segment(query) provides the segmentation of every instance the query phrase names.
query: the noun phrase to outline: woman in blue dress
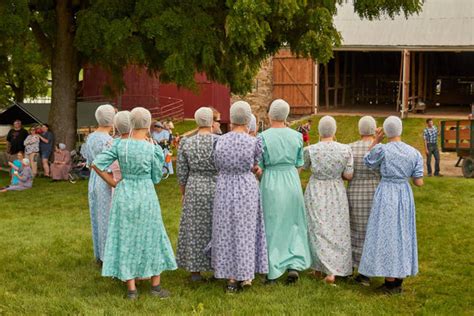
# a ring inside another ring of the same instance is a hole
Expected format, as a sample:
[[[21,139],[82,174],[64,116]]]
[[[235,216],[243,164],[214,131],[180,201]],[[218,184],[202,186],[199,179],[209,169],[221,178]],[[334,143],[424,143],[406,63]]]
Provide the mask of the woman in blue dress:
[[[135,279],[151,278],[151,295],[162,298],[169,296],[169,292],[161,288],[160,275],[164,270],[176,270],[176,264],[172,248],[162,220],[161,211],[154,185],[160,181],[164,159],[162,149],[147,138],[151,121],[151,115],[149,111],[143,108],[136,108],[131,111],[131,121],[133,128],[130,139],[119,139],[115,141],[111,149],[97,156],[93,163],[93,167],[104,180],[115,188],[110,215],[109,228],[105,250],[102,275],[117,278],[127,283],[128,292],[126,297],[135,300],[138,296]],[[104,172],[114,161],[118,161],[122,175],[122,180],[117,184],[109,173]]]
[[[97,175],[95,171],[91,170],[88,186],[88,196],[92,230],[92,235],[94,255],[97,262],[102,265],[107,232],[112,193],[111,187]],[[81,150],[81,154],[86,160],[89,167],[98,154],[111,147],[113,139],[110,135],[113,125],[113,121],[115,114],[115,110],[112,105],[106,104],[98,107],[95,113],[95,116],[98,123],[98,128],[88,136],[86,141]]]
[[[364,158],[365,164],[370,168],[379,169],[382,177],[374,196],[372,209],[369,217],[365,241],[358,273],[371,277],[385,277],[385,283],[378,289],[387,294],[394,294],[402,292],[402,280],[408,276],[416,275],[418,271],[418,263],[416,229],[414,196],[409,181],[411,177],[415,186],[423,186],[423,160],[420,152],[411,146],[401,141],[402,123],[398,117],[392,116],[386,119],[383,125],[383,129],[388,139],[388,144],[380,144],[384,137],[383,131],[378,129],[375,139]]]

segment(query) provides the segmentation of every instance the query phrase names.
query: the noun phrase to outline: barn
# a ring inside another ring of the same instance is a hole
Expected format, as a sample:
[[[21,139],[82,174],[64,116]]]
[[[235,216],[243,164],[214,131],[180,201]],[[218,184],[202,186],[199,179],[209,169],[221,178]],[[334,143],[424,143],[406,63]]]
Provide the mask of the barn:
[[[128,110],[136,106],[142,106],[147,108],[151,111],[154,118],[162,119],[171,118],[190,118],[194,117],[194,112],[200,107],[205,105],[214,107],[221,112],[221,118],[224,122],[228,122],[228,110],[230,102],[230,91],[228,87],[208,80],[204,74],[196,74],[195,79],[197,86],[197,90],[193,91],[179,87],[174,84],[169,84],[161,83],[157,77],[149,73],[144,69],[136,66],[129,66],[124,71],[123,79],[126,87],[125,91],[121,94],[112,98],[106,97],[107,93],[107,87],[110,86],[111,78],[107,71],[98,66],[92,65],[84,66],[82,86],[80,100],[84,102],[96,102],[100,100],[113,102],[120,110]]]
[[[426,113],[428,115],[467,115],[474,100],[474,0],[431,0],[425,1],[422,12],[407,19],[402,15],[392,19],[388,17],[373,21],[363,20],[356,15],[350,2],[339,7],[335,23],[343,38],[342,45],[334,50],[334,58],[325,66],[309,59],[297,58],[289,50],[283,49],[275,56],[262,64],[262,69],[255,79],[254,90],[248,95],[241,98],[251,101],[260,115],[264,115],[268,103],[275,98],[284,98],[292,105],[292,115],[306,115],[314,113],[370,113],[397,114],[404,116],[414,112]],[[235,100],[241,97],[233,96]]]

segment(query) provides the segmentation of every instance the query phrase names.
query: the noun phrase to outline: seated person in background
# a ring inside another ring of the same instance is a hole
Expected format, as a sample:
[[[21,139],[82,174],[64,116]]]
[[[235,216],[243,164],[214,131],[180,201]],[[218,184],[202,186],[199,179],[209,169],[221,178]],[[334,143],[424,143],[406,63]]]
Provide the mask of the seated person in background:
[[[66,148],[66,144],[60,143],[55,150],[54,157],[54,161],[50,167],[51,173],[51,177],[53,181],[62,180],[68,180],[69,178],[68,174],[71,168],[71,156],[70,152]]]
[[[22,159],[22,167],[20,172],[19,168],[14,171],[14,175],[18,178],[18,184],[9,186],[9,187],[0,190],[0,192],[15,191],[19,191],[29,189],[32,187],[33,180],[33,176],[31,168],[29,159],[24,158],[26,159]]]
[[[17,156],[17,160],[16,158],[13,162],[8,162],[8,164],[10,167],[11,185],[18,185],[19,183],[19,179],[17,175],[15,175],[15,171],[16,171],[20,172],[22,169],[22,161],[24,158],[24,156],[22,152],[18,152],[16,156]]]

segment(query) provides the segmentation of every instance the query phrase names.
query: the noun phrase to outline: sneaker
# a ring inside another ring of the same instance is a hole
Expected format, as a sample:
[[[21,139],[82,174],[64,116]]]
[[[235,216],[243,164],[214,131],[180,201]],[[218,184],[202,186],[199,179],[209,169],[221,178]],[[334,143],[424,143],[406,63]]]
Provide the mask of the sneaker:
[[[298,281],[299,277],[299,275],[297,271],[295,270],[289,270],[286,282],[287,285],[296,283]]]
[[[389,295],[401,294],[402,292],[402,286],[388,287],[385,283],[375,289],[382,294]]]
[[[432,174],[427,174],[428,177],[432,177]]]
[[[161,299],[165,299],[169,297],[170,297],[170,292],[160,287],[162,286],[159,285],[157,286],[151,287],[151,289],[150,294],[155,297],[159,297]]]
[[[225,288],[225,292],[228,294],[234,294],[238,293],[241,289],[239,283],[237,282],[228,282]]]
[[[138,298],[138,292],[137,290],[129,291],[131,290],[127,291],[126,299],[131,300],[137,300]]]
[[[367,277],[363,275],[360,274],[356,276],[358,277],[353,278],[355,279],[353,280],[363,286],[368,287],[370,286],[370,279]]]
[[[441,174],[436,174],[433,176],[438,177],[443,177],[443,175]]]

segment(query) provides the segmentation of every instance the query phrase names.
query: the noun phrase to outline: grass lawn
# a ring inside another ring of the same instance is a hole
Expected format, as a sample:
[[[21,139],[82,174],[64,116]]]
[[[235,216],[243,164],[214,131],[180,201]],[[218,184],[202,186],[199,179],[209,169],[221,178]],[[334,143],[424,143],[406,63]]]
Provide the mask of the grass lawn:
[[[173,130],[173,134],[177,134],[182,135],[186,132],[190,131],[196,128],[197,128],[197,126],[194,120],[185,120],[181,121],[174,123],[175,129]]]
[[[139,285],[140,299],[134,303],[122,299],[125,287],[121,282],[100,276],[100,271],[93,261],[89,214],[87,203],[87,182],[70,183],[52,183],[44,179],[38,179],[31,190],[0,195],[0,298],[0,314],[250,314],[375,314],[407,314],[472,315],[474,311],[474,288],[471,283],[474,278],[474,181],[469,178],[428,178],[424,187],[414,188],[417,210],[417,222],[420,268],[419,276],[406,280],[404,295],[385,297],[374,294],[373,289],[381,283],[381,279],[375,280],[372,288],[367,289],[342,280],[337,287],[330,287],[304,274],[297,285],[288,287],[281,284],[271,287],[262,286],[259,277],[250,291],[235,295],[224,295],[222,281],[192,288],[187,281],[187,274],[181,270],[163,273],[163,286],[173,292],[172,298],[162,301],[149,297],[147,281]],[[157,186],[166,228],[175,247],[176,245],[180,213],[180,198],[176,177],[171,177]],[[338,118],[348,126],[340,126],[337,139],[344,142],[356,139],[357,118]],[[416,146],[423,123],[414,119],[407,121],[406,126],[417,127],[416,132],[406,131],[407,139]],[[6,173],[0,173],[0,186],[7,183]],[[318,140],[312,130],[312,141]],[[305,181],[309,175],[305,173],[301,176]]]

